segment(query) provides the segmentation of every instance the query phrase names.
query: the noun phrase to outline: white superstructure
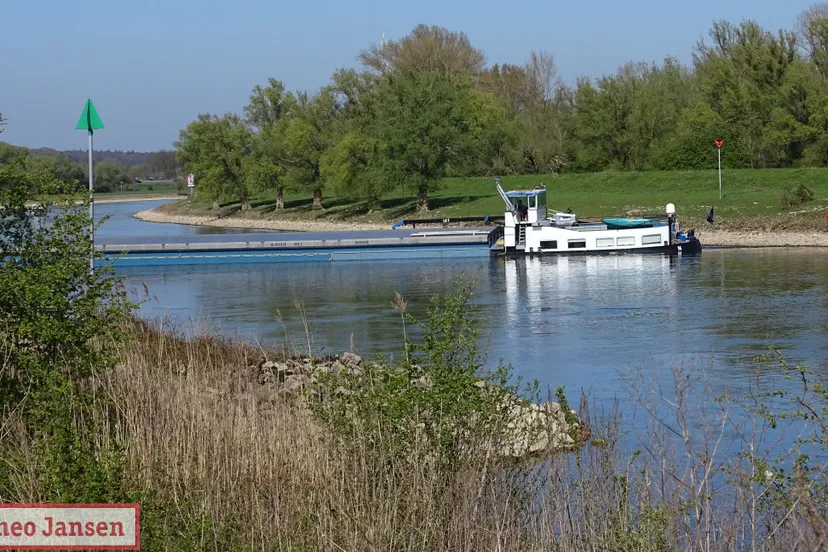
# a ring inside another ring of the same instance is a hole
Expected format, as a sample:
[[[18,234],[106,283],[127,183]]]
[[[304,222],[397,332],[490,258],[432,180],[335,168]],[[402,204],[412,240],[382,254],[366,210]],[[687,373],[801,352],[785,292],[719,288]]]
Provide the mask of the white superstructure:
[[[492,250],[499,248],[507,253],[573,253],[627,251],[647,251],[686,252],[700,250],[701,246],[694,236],[680,232],[673,204],[667,205],[664,216],[606,219],[602,222],[590,223],[579,222],[574,214],[554,211],[548,214],[546,204],[546,190],[543,186],[530,190],[504,192],[497,180],[497,191],[506,204],[503,239]]]

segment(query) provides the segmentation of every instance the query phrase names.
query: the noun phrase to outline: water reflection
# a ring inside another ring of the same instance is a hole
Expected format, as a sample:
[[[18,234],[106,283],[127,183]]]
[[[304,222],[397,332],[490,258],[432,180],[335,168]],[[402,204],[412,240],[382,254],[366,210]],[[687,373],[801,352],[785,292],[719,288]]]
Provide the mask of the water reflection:
[[[404,296],[414,316],[424,316],[430,296],[447,292],[459,274],[478,280],[475,297],[489,338],[490,366],[503,357],[520,375],[552,386],[565,385],[571,390],[590,389],[597,398],[609,398],[623,391],[622,377],[633,369],[666,376],[681,361],[694,370],[704,370],[721,385],[742,384],[753,372],[751,358],[769,344],[786,348],[792,361],[806,362],[811,368],[828,373],[828,306],[826,302],[828,254],[820,251],[744,251],[710,250],[697,257],[635,255],[427,261],[217,265],[118,269],[133,289],[141,290],[144,282],[156,298],[144,304],[143,313],[150,318],[167,312],[182,320],[209,318],[217,329],[268,344],[284,342],[287,332],[294,344],[308,347],[302,311],[309,323],[312,349],[339,352],[354,347],[363,352],[398,355],[402,347],[399,314],[390,306],[396,290]]]
[[[155,241],[168,237],[172,239],[183,236],[207,234],[232,234],[256,232],[259,230],[222,228],[155,223],[146,222],[133,218],[134,213],[155,208],[169,202],[169,200],[145,201],[113,203],[95,203],[95,220],[100,220],[104,217],[109,217],[95,234],[99,238],[111,238],[144,236]]]
[[[690,260],[681,267],[677,258],[657,255],[547,257],[505,260],[504,271],[506,306],[503,343],[513,343],[510,358],[524,376],[552,385],[566,384],[571,389],[589,388],[601,396],[611,396],[619,387],[618,376],[643,364],[650,367],[674,361],[693,348],[685,342],[678,306],[681,281],[678,272],[682,267],[690,273],[698,267]]]

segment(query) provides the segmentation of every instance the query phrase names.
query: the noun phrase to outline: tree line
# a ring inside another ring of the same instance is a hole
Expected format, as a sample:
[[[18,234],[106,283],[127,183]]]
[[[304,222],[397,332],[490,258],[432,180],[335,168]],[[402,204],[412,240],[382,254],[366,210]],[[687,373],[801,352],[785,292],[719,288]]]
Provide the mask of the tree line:
[[[724,139],[723,164],[737,169],[828,165],[828,4],[816,4],[801,14],[795,29],[771,31],[753,21],[713,23],[708,38],[696,43],[690,67],[671,57],[660,63],[628,63],[613,74],[594,79],[582,77],[569,86],[558,75],[552,54],[533,51],[524,65],[490,64],[464,33],[420,25],[404,38],[369,47],[359,54],[361,69],[338,69],[327,84],[314,93],[290,91],[276,78],[254,87],[242,114],[203,114],[184,129],[175,145],[177,157],[184,170],[196,174],[198,195],[215,203],[232,199],[248,210],[253,193],[274,193],[277,208],[283,208],[284,190],[301,190],[313,196],[313,208],[322,208],[325,191],[363,199],[373,208],[390,189],[401,187],[416,193],[419,210],[428,210],[429,192],[446,176],[537,174],[569,171],[702,169],[715,166],[715,139]]]
[[[107,150],[95,149],[95,161],[112,160],[117,161],[124,165],[127,169],[135,165],[139,165],[147,163],[153,152],[145,152],[114,150]],[[61,154],[65,155],[77,163],[82,164],[87,163],[87,149],[81,149],[65,150],[61,151],[46,147],[39,148],[29,148],[29,153],[33,155],[41,155],[56,156]]]
[[[135,179],[183,180],[173,151],[161,151],[148,153],[95,151],[94,184],[96,192],[107,192],[128,189]],[[88,177],[87,152],[78,150],[62,152],[46,148],[30,149],[0,142],[0,164],[15,164],[23,172],[40,174],[49,173],[62,187],[61,192],[69,192],[72,187],[88,187]],[[118,154],[126,154],[130,160],[142,159],[141,163],[136,164],[122,161]],[[77,156],[82,152],[82,157]]]

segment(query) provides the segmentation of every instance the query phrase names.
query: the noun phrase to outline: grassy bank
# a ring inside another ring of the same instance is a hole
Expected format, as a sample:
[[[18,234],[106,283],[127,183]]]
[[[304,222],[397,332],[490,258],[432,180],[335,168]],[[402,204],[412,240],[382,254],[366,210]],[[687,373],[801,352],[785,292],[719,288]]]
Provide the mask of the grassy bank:
[[[678,214],[687,224],[702,226],[710,207],[716,207],[716,227],[738,230],[826,230],[825,215],[828,210],[828,169],[726,170],[723,180],[723,200],[718,199],[717,171],[621,172],[507,177],[502,180],[505,189],[531,188],[542,182],[549,188],[548,206],[563,210],[570,208],[581,217],[602,217],[642,213],[661,213],[668,202],[676,203]],[[274,198],[261,194],[254,198],[252,212],[242,213],[237,202],[224,203],[218,211],[211,209],[210,202],[186,201],[163,207],[165,213],[180,215],[235,217],[270,219],[277,218],[333,222],[386,223],[419,216],[412,195],[399,189],[388,194],[381,204],[381,209],[371,212],[363,202],[338,196],[330,191],[324,202],[326,211],[312,211],[310,194],[286,194],[284,211],[276,212]],[[439,190],[431,195],[431,212],[426,216],[438,218],[500,214],[505,210],[493,184],[493,178],[459,178],[444,180]],[[802,184],[813,192],[813,199],[800,205],[786,205],[782,198],[786,190]]]

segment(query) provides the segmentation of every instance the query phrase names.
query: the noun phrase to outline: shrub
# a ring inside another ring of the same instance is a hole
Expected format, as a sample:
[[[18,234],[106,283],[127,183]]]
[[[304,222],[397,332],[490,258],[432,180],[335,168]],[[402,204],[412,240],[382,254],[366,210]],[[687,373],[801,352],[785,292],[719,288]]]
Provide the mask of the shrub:
[[[500,449],[503,429],[508,422],[508,408],[504,408],[518,393],[517,385],[509,385],[510,367],[501,365],[494,372],[482,373],[483,359],[478,350],[479,322],[474,316],[469,301],[474,284],[459,279],[456,292],[434,297],[426,321],[420,321],[405,312],[405,302],[398,296],[394,306],[400,311],[404,334],[405,358],[395,366],[381,359],[352,374],[330,374],[323,383],[331,392],[342,386],[345,392],[329,394],[329,399],[319,403],[315,409],[316,416],[336,433],[348,449],[358,439],[366,439],[384,456],[415,462],[427,456],[450,471],[457,468],[467,455],[494,447]],[[408,338],[407,323],[416,325],[423,333],[418,344]]]
[[[797,187],[789,186],[783,192],[781,200],[783,208],[789,209],[811,201],[814,199],[814,194],[812,190],[803,184],[800,183]]]
[[[52,174],[18,170],[7,165],[0,167],[0,202],[4,215],[0,220],[0,410],[17,429],[17,443],[31,453],[29,459],[34,465],[27,492],[41,500],[60,502],[96,502],[116,499],[122,479],[118,448],[110,445],[109,411],[105,398],[94,394],[94,376],[114,364],[114,345],[121,336],[117,324],[131,309],[109,265],[90,271],[90,228],[92,223],[84,206],[66,202],[63,207],[52,206],[55,214],[49,225],[37,226],[28,214],[28,202],[52,194],[60,187]],[[12,480],[0,480],[0,497],[15,496],[19,488],[2,488]],[[0,438],[0,453],[15,455]]]

